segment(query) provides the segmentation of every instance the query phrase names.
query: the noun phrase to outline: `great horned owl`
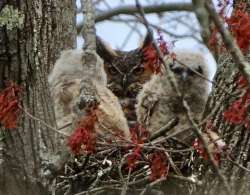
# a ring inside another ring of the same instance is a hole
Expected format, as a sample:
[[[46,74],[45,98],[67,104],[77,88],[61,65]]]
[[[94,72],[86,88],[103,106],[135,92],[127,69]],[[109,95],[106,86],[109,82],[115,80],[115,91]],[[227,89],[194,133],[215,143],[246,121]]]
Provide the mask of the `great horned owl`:
[[[182,99],[184,98],[190,106],[192,114],[195,119],[199,120],[203,111],[208,94],[208,82],[195,73],[192,69],[206,77],[208,73],[206,64],[201,54],[184,51],[180,51],[176,53],[176,59],[188,66],[186,67],[182,65],[170,57],[166,57],[165,60],[174,74],[177,80],[178,87],[182,95],[181,99],[172,88],[164,72],[162,75],[154,75],[150,81],[146,83],[137,98],[138,103],[136,106],[136,112],[139,122],[147,126],[147,129],[151,132],[157,131],[171,120],[177,117],[179,121],[178,125],[174,128],[173,132],[184,130],[189,128],[190,126],[185,110],[182,103]],[[182,134],[181,138],[185,138],[184,134]]]
[[[82,63],[82,58],[85,53],[81,50],[64,50],[61,54],[49,76],[48,80],[52,97],[54,101],[55,111],[56,117],[56,121],[59,128],[64,126],[70,123],[76,118],[76,114],[74,110],[74,107],[79,99],[80,91],[80,84],[81,80],[85,80],[85,82],[93,82],[88,86],[92,89],[83,89],[87,91],[95,90],[97,97],[99,101],[97,117],[98,119],[98,124],[96,124],[96,132],[103,134],[120,130],[124,133],[125,137],[128,138],[129,136],[129,132],[126,120],[118,99],[106,86],[107,82],[106,76],[103,65],[103,61],[97,54],[97,66],[94,70],[90,70],[88,66],[85,67]],[[94,78],[86,79],[91,71],[95,71],[95,75]],[[70,126],[70,128],[63,128],[63,132],[70,134],[72,130]]]
[[[125,115],[129,122],[129,124],[133,124],[136,120],[135,109],[136,98],[143,85],[150,79],[152,75],[151,71],[144,68],[143,50],[152,42],[151,36],[147,35],[144,40],[141,46],[136,49],[131,51],[127,51],[113,50],[98,37],[97,38],[97,53],[101,56],[104,61],[104,65],[105,71],[107,75],[108,84],[108,88],[118,97],[123,108]]]

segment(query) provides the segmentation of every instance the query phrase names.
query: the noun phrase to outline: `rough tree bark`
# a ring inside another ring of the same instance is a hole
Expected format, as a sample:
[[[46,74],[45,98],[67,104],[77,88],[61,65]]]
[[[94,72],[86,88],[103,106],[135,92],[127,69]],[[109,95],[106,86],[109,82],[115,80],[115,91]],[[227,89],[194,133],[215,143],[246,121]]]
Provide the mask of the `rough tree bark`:
[[[214,86],[209,98],[205,112],[207,116],[211,115],[208,120],[212,123],[213,130],[218,132],[227,144],[227,149],[224,154],[221,154],[222,159],[219,168],[226,177],[229,182],[233,194],[248,194],[250,188],[249,184],[250,154],[250,135],[248,130],[242,125],[230,125],[223,119],[223,113],[227,108],[230,103],[238,98],[239,90],[236,83],[239,73],[234,67],[234,62],[229,54],[223,54],[218,61],[218,69],[214,80],[217,86]],[[214,194],[216,193],[225,194],[224,188],[221,184],[217,176],[208,164],[199,164],[199,160],[195,162],[199,165],[200,175],[203,179],[205,185],[199,190],[197,194]],[[248,62],[250,62],[250,57],[248,57]]]
[[[12,5],[20,13],[24,15],[24,21],[22,27],[8,30],[6,26],[0,27],[0,88],[3,88],[3,80],[12,80],[23,86],[22,101],[22,107],[34,116],[44,121],[50,125],[55,126],[54,115],[48,89],[47,76],[56,58],[61,50],[67,48],[72,48],[76,46],[75,12],[76,12],[74,0],[4,0],[0,2],[0,11],[4,9],[6,5]],[[0,194],[3,195],[44,195],[48,193],[46,188],[42,187],[42,179],[40,175],[43,160],[46,156],[55,151],[57,143],[55,138],[56,134],[37,120],[33,119],[25,114],[21,114],[18,128],[7,131],[0,127],[0,131],[5,132],[5,139],[0,142]]]
[[[244,127],[244,125],[231,125],[227,123],[223,117],[223,112],[227,109],[230,104],[241,96],[242,92],[236,84],[240,74],[238,66],[230,54],[230,51],[226,51],[220,55],[218,62],[218,68],[213,82],[217,84],[213,86],[205,111],[204,118],[208,117],[208,119],[212,124],[213,130],[218,132],[225,141],[227,145],[227,148],[224,154],[221,154],[221,163],[219,167],[228,180],[231,190],[231,194],[239,194],[244,195],[249,193],[250,189],[250,135],[249,130]],[[226,194],[223,186],[214,172],[208,164],[200,164],[199,167],[200,175],[203,179],[205,186],[198,190],[197,194]],[[245,58],[249,64],[250,61],[250,52],[245,53]],[[248,9],[250,4],[250,0],[240,1],[246,3]],[[198,160],[195,164],[199,164]],[[250,10],[247,10],[250,14]]]

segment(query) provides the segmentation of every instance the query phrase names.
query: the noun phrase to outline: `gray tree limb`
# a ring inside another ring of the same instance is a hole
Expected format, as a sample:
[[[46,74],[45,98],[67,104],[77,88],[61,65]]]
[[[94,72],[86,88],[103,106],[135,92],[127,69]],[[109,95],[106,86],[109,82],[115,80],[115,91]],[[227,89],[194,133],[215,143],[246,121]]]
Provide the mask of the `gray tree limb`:
[[[193,11],[193,7],[191,3],[164,3],[166,4],[157,5],[143,6],[143,9],[146,14],[155,13],[160,13],[170,11],[186,11],[190,12]],[[122,14],[131,15],[138,13],[138,9],[134,6],[122,6],[103,13],[96,16],[95,20],[96,22],[100,22],[111,18],[114,16]]]
[[[199,22],[201,26],[201,35],[205,44],[208,42],[210,36],[209,23],[209,15],[206,10],[205,5],[206,0],[192,0],[193,6],[194,11]]]
[[[81,0],[81,3],[83,7],[83,9],[85,16],[83,28],[82,33],[84,40],[85,40],[84,49],[91,50],[95,51],[96,47],[96,43],[95,26],[95,13],[92,1],[90,0]]]

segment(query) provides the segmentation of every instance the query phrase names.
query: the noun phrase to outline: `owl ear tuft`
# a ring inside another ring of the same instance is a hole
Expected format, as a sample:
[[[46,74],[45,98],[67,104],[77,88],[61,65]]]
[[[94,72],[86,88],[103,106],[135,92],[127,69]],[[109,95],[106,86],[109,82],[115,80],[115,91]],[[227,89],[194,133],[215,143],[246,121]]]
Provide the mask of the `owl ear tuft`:
[[[115,50],[112,49],[108,44],[103,41],[100,37],[96,36],[96,47],[97,53],[104,61],[105,62],[111,63],[116,56],[118,56],[118,55]]]

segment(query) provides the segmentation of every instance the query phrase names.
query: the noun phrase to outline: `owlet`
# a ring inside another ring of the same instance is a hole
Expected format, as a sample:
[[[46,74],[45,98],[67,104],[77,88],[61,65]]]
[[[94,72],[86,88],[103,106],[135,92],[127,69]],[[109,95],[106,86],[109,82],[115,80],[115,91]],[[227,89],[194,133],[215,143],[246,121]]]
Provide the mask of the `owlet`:
[[[207,66],[202,55],[197,53],[182,51],[176,52],[176,59],[188,66],[182,65],[170,57],[164,57],[171,70],[175,75],[179,89],[181,93],[181,97],[180,98],[172,88],[168,79],[165,73],[153,76],[151,80],[145,84],[137,98],[138,103],[136,106],[136,112],[139,122],[145,125],[150,132],[155,132],[168,123],[171,119],[178,118],[180,123],[171,131],[175,132],[187,129],[191,126],[187,117],[185,108],[183,106],[182,101],[184,97],[191,109],[191,113],[195,119],[199,120],[203,111],[208,95],[208,82],[202,78],[193,71],[194,70],[203,76],[207,78]],[[181,139],[188,139],[189,135],[193,131],[186,131],[185,133],[181,133]]]
[[[80,91],[81,81],[88,82],[83,85],[88,87],[83,91],[92,93],[94,91],[99,102],[97,116],[98,123],[96,125],[96,132],[103,135],[115,133],[120,133],[119,130],[124,134],[126,138],[129,138],[129,132],[127,122],[118,99],[107,87],[107,81],[102,59],[96,54],[97,61],[96,66],[91,69],[82,62],[82,58],[85,53],[81,50],[65,50],[57,60],[48,78],[50,89],[54,103],[56,119],[57,124],[59,128],[63,127],[73,121],[77,116],[74,107],[79,99]],[[72,133],[72,127],[67,128],[62,128],[64,132],[69,134]],[[88,75],[94,75],[91,79]]]

